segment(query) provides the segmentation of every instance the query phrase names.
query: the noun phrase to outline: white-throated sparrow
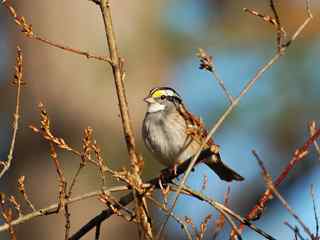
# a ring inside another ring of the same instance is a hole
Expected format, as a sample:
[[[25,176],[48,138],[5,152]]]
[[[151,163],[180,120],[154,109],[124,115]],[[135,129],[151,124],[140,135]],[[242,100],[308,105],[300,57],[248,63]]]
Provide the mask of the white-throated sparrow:
[[[185,107],[179,94],[174,89],[167,87],[152,88],[148,95],[144,100],[149,105],[143,122],[142,133],[145,144],[148,148],[162,164],[171,167],[182,162],[194,155],[198,151],[201,144],[207,136],[207,132],[199,118],[192,115]],[[208,166],[223,180],[228,181],[236,180],[241,181],[245,179],[223,163],[219,153],[203,161]],[[207,143],[207,147],[214,145],[214,144],[211,138]]]

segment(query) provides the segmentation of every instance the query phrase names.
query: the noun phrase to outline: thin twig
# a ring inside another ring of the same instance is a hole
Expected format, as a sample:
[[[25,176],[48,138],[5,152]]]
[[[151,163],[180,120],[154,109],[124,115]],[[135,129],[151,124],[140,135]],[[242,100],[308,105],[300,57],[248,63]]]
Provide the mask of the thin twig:
[[[237,240],[242,240],[241,232],[239,231],[237,226],[229,214],[226,213],[224,214],[221,213],[222,216],[223,214],[224,218],[226,218],[230,225],[233,232],[234,230],[235,234],[236,232]]]
[[[200,60],[200,64],[199,68],[202,69],[204,69],[210,72],[215,80],[217,81],[223,92],[230,103],[231,105],[233,101],[233,98],[225,86],[224,81],[220,78],[218,74],[215,66],[213,60],[212,56],[209,56],[203,49],[199,48],[198,51],[197,56],[198,56]]]
[[[295,152],[293,157],[290,162],[277,178],[274,184],[275,186],[276,187],[281,184],[295,164],[301,160],[302,159],[303,159],[310,145],[311,144],[318,138],[320,134],[320,130],[319,130],[309,138],[306,142],[303,147],[299,149]],[[291,44],[297,38],[312,19],[313,18],[310,7],[310,1],[306,0],[306,7],[307,15],[308,15],[305,21],[300,25],[296,31],[292,36],[282,47],[281,53],[277,52],[278,53],[274,56],[278,58],[285,53],[286,50]],[[266,203],[269,199],[269,195],[266,191],[258,202],[251,210],[247,216],[248,219],[253,219],[257,218],[257,216],[261,214],[261,209],[263,210],[264,207]],[[240,231],[243,229],[243,225],[240,225],[239,229]],[[312,140],[312,142],[309,141]]]
[[[283,35],[281,30],[282,28],[279,15],[275,6],[274,0],[270,0],[270,7],[274,15],[274,18],[276,22],[277,33],[276,31],[277,38],[276,43],[277,41],[277,49],[279,53],[283,50],[282,49]]]
[[[53,143],[49,142],[50,146],[50,155],[52,159],[55,166],[55,169],[57,173],[58,177],[59,193],[58,198],[58,202],[60,203],[56,211],[59,212],[61,208],[64,208],[65,204],[65,200],[67,185],[67,183],[64,176],[59,159],[58,158],[57,153],[56,151]]]
[[[302,236],[300,232],[298,227],[297,226],[293,226],[289,223],[286,221],[283,223],[290,228],[294,233],[295,239],[296,240],[300,239],[301,240],[305,240]]]
[[[89,52],[73,48],[57,43],[56,43],[45,38],[37,35],[33,32],[32,25],[27,23],[24,17],[18,15],[15,9],[12,5],[9,4],[9,0],[3,0],[1,3],[6,7],[13,18],[15,23],[21,28],[21,31],[27,38],[36,40],[48,45],[52,47],[58,48],[69,52],[84,56],[88,59],[95,59],[100,61],[104,61],[109,63],[112,64],[112,62],[110,59],[103,56],[98,56],[90,54]]]
[[[70,218],[70,212],[68,206],[69,205],[65,203],[68,197],[67,196],[67,182],[65,179],[57,153],[55,149],[55,145],[51,142],[49,142],[50,146],[50,154],[55,166],[59,181],[59,190],[58,201],[59,203],[57,209],[53,211],[55,212],[59,212],[62,207],[64,209],[65,223],[65,240],[69,239],[70,225],[71,225]],[[44,111],[43,109],[42,112]]]
[[[212,216],[212,214],[208,214],[200,224],[199,230],[197,231],[196,236],[196,240],[202,240],[204,237],[204,235],[207,229],[209,221],[211,220]]]
[[[65,224],[65,240],[68,240],[69,238],[71,223],[70,218],[70,214],[71,216],[69,209],[69,205],[67,204],[65,204],[64,208]]]
[[[240,100],[240,98],[244,96],[267,69],[269,69],[278,59],[281,55],[277,52],[266,65],[264,65],[248,83],[244,88],[238,98],[231,105],[221,117],[216,124],[215,124],[210,133],[207,140],[211,137],[220,126],[227,117],[234,109],[238,104]],[[84,229],[81,229],[81,233],[80,235],[75,235],[70,239],[78,239],[81,234],[85,234],[85,231],[87,231],[93,227],[91,226],[97,226],[93,224],[89,225],[85,224]],[[111,215],[110,211],[106,210],[104,213],[96,217],[100,220],[96,222],[98,222],[107,218]],[[194,164],[197,160],[197,156],[194,156],[193,160],[194,162],[193,163],[189,165],[189,168],[186,173],[186,177],[188,175],[193,167]],[[131,194],[132,195],[127,195],[125,196],[127,200],[122,201],[127,203],[131,202],[133,198],[133,195]],[[198,151],[201,152],[201,150]],[[287,47],[286,45],[285,48]]]
[[[14,79],[12,83],[17,86],[16,103],[15,111],[13,115],[13,126],[12,124],[13,129],[10,147],[9,152],[5,161],[0,161],[0,168],[2,164],[2,167],[0,173],[0,178],[7,172],[11,165],[12,159],[13,161],[13,156],[17,133],[20,115],[20,103],[21,89],[21,85],[25,84],[22,79],[23,75],[23,66],[22,68],[23,60],[21,47],[17,46],[17,54],[16,59],[15,72]]]
[[[9,227],[8,228],[8,232],[11,240],[16,240],[16,236],[15,231],[12,225],[12,220],[13,216],[11,208],[4,208],[3,204],[1,207],[2,209],[1,213],[2,217],[6,223],[7,223]]]
[[[95,240],[99,240],[101,229],[101,223],[97,225],[96,228],[95,236]]]
[[[175,178],[179,176],[184,173],[190,164],[193,157],[191,157],[185,161],[177,166],[176,172],[169,167],[163,170],[160,176],[156,177],[152,179],[147,182],[150,186],[150,188],[154,187],[155,188],[161,188],[161,184],[166,185],[172,181]],[[91,219],[84,225],[74,234],[68,240],[78,240],[96,226],[114,214],[113,210],[109,208],[103,211],[98,215]],[[120,198],[119,203],[123,206],[125,206],[132,202],[135,199],[132,192]],[[210,148],[202,151],[198,158],[197,163],[201,162],[202,160],[207,158],[215,154]]]
[[[308,17],[302,25],[296,31],[288,42],[282,46],[281,51],[277,51],[277,53],[264,65],[258,70],[252,79],[248,81],[248,82],[238,96],[226,110],[221,116],[211,129],[207,137],[201,146],[200,146],[198,151],[191,162],[189,167],[186,172],[180,184],[180,190],[176,193],[171,210],[171,212],[175,208],[180,192],[184,185],[188,177],[192,170],[198,156],[209,140],[222,124],[225,120],[236,107],[239,103],[242,97],[246,95],[246,94],[252,87],[261,76],[266,71],[282,56],[283,56],[285,52],[290,45],[302,31],[312,19],[312,15],[310,10],[309,1],[307,0],[307,7]],[[160,229],[159,236],[161,236],[161,233],[165,227],[167,223],[169,218],[167,217],[162,225]]]
[[[25,176],[20,176],[18,179],[18,185],[17,183],[18,187],[17,185],[18,190],[23,196],[23,197],[27,204],[32,210],[32,211],[36,211],[36,209],[33,204],[29,198],[25,188]]]
[[[264,165],[262,160],[261,159],[255,151],[253,151],[253,153],[255,157],[258,162],[260,167],[261,167],[263,176],[267,187],[267,189],[271,191],[271,194],[273,194],[279,199],[282,204],[288,211],[296,220],[301,226],[308,235],[309,235],[310,239],[316,239],[310,230],[304,223],[301,219],[290,206],[288,203],[282,196],[278,191],[274,185],[271,177]]]
[[[17,201],[16,199],[12,194],[9,198],[10,203],[13,205],[17,212],[19,217],[20,217],[24,214],[22,214],[21,206]]]
[[[219,218],[216,220],[214,225],[215,227],[213,234],[213,238],[215,239],[218,235],[221,230],[223,229],[225,222],[225,216],[222,214],[220,214]],[[223,203],[227,208],[228,206],[228,205],[230,194],[231,189],[229,185],[227,189],[227,190],[224,195],[224,203]],[[237,230],[237,226],[232,225],[235,230],[236,232]],[[232,224],[231,222],[230,224]]]
[[[239,103],[241,99],[251,88],[262,75],[262,74],[270,68],[282,55],[280,53],[276,53],[268,62],[259,69],[253,78],[249,81],[241,92],[240,94],[232,103],[220,117],[218,120],[211,129],[207,137],[202,144],[192,160],[187,170],[186,171],[184,176],[180,184],[180,191],[177,191],[176,195],[174,199],[173,204],[171,208],[171,212],[175,207],[180,193],[187,179],[193,168],[197,158],[209,140],[222,124],[225,120],[236,107]],[[163,231],[167,223],[168,219],[168,217],[167,217],[164,222],[160,231]]]
[[[314,188],[312,184],[310,187],[310,192],[312,200],[313,205],[314,217],[316,226],[315,233],[316,231],[315,238],[318,239],[319,239],[319,221],[317,211],[315,197]]]
[[[231,216],[240,222],[244,224],[259,234],[267,239],[270,239],[275,240],[275,238],[270,235],[259,228],[246,219],[242,217],[238,214],[233,211],[222,204],[208,197],[200,192],[195,191],[192,189],[186,186],[184,186],[182,193],[190,196],[190,195],[198,199],[207,203],[213,207],[218,211],[226,216],[228,215]],[[240,236],[240,231],[239,234]]]
[[[301,33],[308,24],[313,18],[313,13],[312,15],[310,4],[310,0],[306,0],[306,6],[307,18],[299,27],[293,35],[290,40],[286,42],[283,46],[283,48],[285,48],[289,46],[292,42],[296,40],[296,39]]]
[[[315,134],[308,138],[302,147],[298,148],[294,153],[292,158],[285,168],[281,171],[280,175],[275,179],[274,183],[273,183],[275,187],[278,187],[286,178],[291,171],[291,169],[307,155],[309,147],[311,146],[316,139],[320,137],[320,129],[318,129],[315,133]],[[266,190],[262,195],[259,200],[257,204],[253,207],[247,215],[246,218],[250,220],[255,219],[262,214],[263,211],[266,204],[270,199],[270,191]],[[239,228],[241,232],[242,228],[243,230],[243,225],[241,226],[241,224]]]
[[[139,166],[141,160],[136,151],[136,145],[131,122],[125,89],[122,79],[122,73],[120,58],[113,28],[110,6],[109,0],[100,0],[100,7],[103,18],[106,33],[107,43],[111,60],[113,64],[112,65],[114,80],[116,87],[123,128],[124,133],[128,151],[131,163],[131,166],[135,173],[137,173],[140,171]]]
[[[316,123],[315,121],[311,121],[310,125],[309,123],[309,129],[311,137],[315,132],[316,130]],[[314,141],[314,145],[318,155],[318,159],[320,160],[320,147],[318,143],[316,142],[318,141]]]
[[[24,216],[19,217],[11,222],[12,227],[13,226],[18,225],[40,216],[44,216],[50,214],[56,209],[58,208],[59,203],[55,203],[47,207],[32,212],[28,214],[22,215]],[[72,204],[76,202],[82,201],[82,200],[98,196],[103,192],[100,190],[97,191],[89,192],[70,199],[65,202],[67,204]],[[112,187],[103,191],[107,192],[121,192],[126,190],[129,188],[126,186],[115,186],[117,187]],[[8,230],[9,226],[8,224],[4,224],[0,225],[0,232],[2,232],[6,230]]]
[[[192,237],[188,229],[188,227],[185,222],[173,213],[172,212],[170,216],[173,217],[178,224],[180,224],[185,233],[187,237],[187,239],[192,240]],[[167,214],[169,214],[169,209],[165,206],[153,198],[152,197],[148,197],[149,200],[156,206]]]

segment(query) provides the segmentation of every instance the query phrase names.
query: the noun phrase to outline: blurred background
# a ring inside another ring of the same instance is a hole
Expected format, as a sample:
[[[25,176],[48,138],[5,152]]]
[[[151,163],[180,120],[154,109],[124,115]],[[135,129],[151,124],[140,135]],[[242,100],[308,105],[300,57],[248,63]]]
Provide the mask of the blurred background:
[[[242,12],[243,7],[256,9],[265,14],[271,14],[268,1],[245,0],[241,1],[223,0],[175,0],[138,2],[129,0],[111,1],[114,25],[121,56],[125,58],[127,96],[139,149],[145,158],[144,179],[149,179],[157,175],[163,167],[152,158],[142,143],[140,130],[146,107],[142,99],[152,87],[165,85],[173,87],[181,94],[190,110],[203,118],[209,129],[229,105],[217,83],[208,72],[200,70],[196,52],[199,47],[205,49],[213,58],[218,72],[233,96],[237,96],[244,85],[275,52],[275,36],[273,27],[259,19]],[[18,196],[16,185],[18,176],[25,175],[27,191],[36,207],[40,208],[56,202],[58,192],[56,172],[49,156],[49,146],[27,127],[39,123],[38,102],[43,102],[48,110],[55,134],[76,148],[80,149],[83,129],[88,126],[93,127],[96,138],[103,150],[103,155],[108,165],[114,169],[126,168],[129,164],[120,121],[112,74],[107,64],[62,51],[25,38],[19,31],[5,8],[0,6],[0,116],[1,160],[6,158],[11,138],[12,114],[14,110],[16,89],[8,85],[14,72],[16,45],[20,45],[23,51],[24,63],[24,79],[28,84],[23,89],[21,102],[22,110],[13,163],[11,168],[0,181],[0,191]],[[275,64],[257,83],[215,135],[215,141],[220,145],[223,160],[247,179],[243,182],[231,184],[230,208],[244,215],[254,205],[265,188],[258,165],[251,153],[252,148],[258,152],[273,177],[277,176],[290,160],[295,149],[303,144],[308,135],[308,123],[312,120],[319,122],[320,72],[318,66],[320,55],[320,40],[319,25],[320,1],[312,1],[312,8],[315,18],[280,61]],[[100,55],[106,54],[106,40],[101,16],[98,8],[88,1],[46,1],[34,0],[30,1],[12,1],[17,10],[33,27],[35,33],[48,39]],[[315,229],[310,191],[311,183],[315,186],[316,198],[320,200],[319,169],[319,158],[313,148],[307,158],[297,165],[279,189],[292,207],[311,229]],[[18,239],[62,239],[64,235],[64,218],[62,214],[38,218],[16,227]],[[270,201],[263,217],[255,223],[278,239],[293,239],[293,233],[282,222],[296,223],[278,201]],[[217,214],[212,208],[196,200],[180,197],[175,211],[177,215],[190,217],[197,227],[208,213],[214,214],[204,238],[211,239]],[[199,165],[190,177],[187,184],[200,191],[204,176],[208,177],[208,187],[203,192],[209,196],[221,201],[228,184],[222,181],[205,166]],[[277,2],[281,19],[290,36],[306,17],[304,0],[282,0]],[[103,204],[95,198],[71,205],[71,233],[75,231],[104,208]],[[102,238],[133,239],[138,237],[135,225],[126,223],[116,216],[102,224]],[[74,190],[75,195],[98,189],[100,181],[95,168],[85,168]],[[67,153],[58,151],[66,175],[69,180],[78,166],[80,160]],[[185,239],[184,233],[175,221],[171,221],[165,233],[165,239]],[[251,230],[245,230],[243,239],[263,239]],[[156,228],[163,218],[159,209],[152,210]],[[226,239],[230,230],[227,226],[217,239]],[[8,239],[7,233],[0,233],[0,239]],[[83,239],[92,239],[92,232]]]

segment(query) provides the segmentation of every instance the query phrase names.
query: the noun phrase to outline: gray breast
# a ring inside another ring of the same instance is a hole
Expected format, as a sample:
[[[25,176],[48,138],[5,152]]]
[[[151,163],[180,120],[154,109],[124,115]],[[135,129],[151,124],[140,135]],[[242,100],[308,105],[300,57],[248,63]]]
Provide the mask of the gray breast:
[[[186,133],[186,124],[183,118],[178,114],[174,113],[168,114],[164,114],[161,110],[160,112],[150,113],[146,114],[144,121],[143,128],[142,132],[145,143],[151,152],[153,152],[156,158],[162,163],[167,166],[171,166],[178,161],[183,161],[187,157],[191,156],[192,153],[189,154],[185,151],[189,141],[190,144],[191,139]]]

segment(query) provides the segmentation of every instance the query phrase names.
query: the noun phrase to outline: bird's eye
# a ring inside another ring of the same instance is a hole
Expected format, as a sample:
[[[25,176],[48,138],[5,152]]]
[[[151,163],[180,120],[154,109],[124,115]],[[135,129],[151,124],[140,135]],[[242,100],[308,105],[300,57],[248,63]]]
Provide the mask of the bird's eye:
[[[167,97],[165,95],[161,95],[160,99],[163,100]]]

